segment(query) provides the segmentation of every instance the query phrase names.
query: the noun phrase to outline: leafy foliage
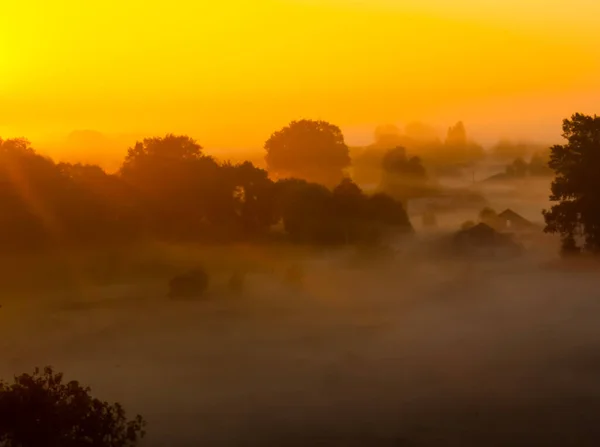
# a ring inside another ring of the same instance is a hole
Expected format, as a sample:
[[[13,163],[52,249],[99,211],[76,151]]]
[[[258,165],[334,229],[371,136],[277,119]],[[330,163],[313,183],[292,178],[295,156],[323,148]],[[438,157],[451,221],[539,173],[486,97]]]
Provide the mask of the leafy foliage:
[[[292,122],[287,126],[271,135],[265,144],[266,160],[269,172],[280,178],[294,177],[331,186],[337,184],[344,176],[344,170],[350,166],[351,162],[348,147],[345,142],[341,130],[336,126],[324,121],[301,120]]]
[[[382,170],[381,189],[395,198],[404,201],[427,194],[427,174],[419,157],[408,157],[405,148],[401,147],[397,147],[388,151],[384,156],[382,162]]]
[[[600,177],[598,173],[600,169],[600,117],[575,114],[570,118],[563,121],[563,136],[568,142],[563,145],[552,146],[549,166],[555,171],[555,178],[552,183],[550,200],[557,203],[544,212],[547,232],[560,234],[563,242],[563,252],[568,253],[577,252],[580,248],[578,242],[579,235],[583,238],[583,249],[593,253],[600,252]]]
[[[33,374],[24,374],[15,378],[12,384],[0,381],[0,445],[8,447],[80,447],[85,446],[108,447],[120,447],[135,446],[144,435],[145,420],[139,415],[131,420],[127,419],[123,408],[118,403],[112,404],[91,397],[89,387],[82,387],[77,381],[65,382],[62,374],[54,372],[51,367],[47,367],[42,371],[36,368]]]

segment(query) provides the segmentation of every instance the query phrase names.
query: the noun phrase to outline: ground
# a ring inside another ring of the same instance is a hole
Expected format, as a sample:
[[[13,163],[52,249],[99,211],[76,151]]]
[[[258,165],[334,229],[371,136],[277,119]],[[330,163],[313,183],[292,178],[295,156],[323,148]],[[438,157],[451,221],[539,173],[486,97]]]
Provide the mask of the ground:
[[[549,269],[533,257],[510,263],[460,263],[455,261],[397,258],[369,266],[352,264],[348,253],[339,253],[336,257],[303,253],[307,274],[304,290],[292,290],[279,279],[288,259],[278,254],[279,263],[271,264],[272,252],[258,250],[253,256],[264,260],[249,277],[244,296],[227,296],[226,277],[215,276],[210,300],[172,302],[165,298],[166,283],[155,274],[119,285],[86,285],[63,294],[56,289],[27,300],[7,297],[0,311],[1,376],[7,378],[46,363],[92,387],[94,394],[104,399],[122,402],[131,414],[140,412],[149,420],[147,446],[327,445],[412,446],[598,445],[600,433],[595,416],[600,409],[600,333],[597,271],[577,272]],[[217,250],[210,257],[223,260],[232,254],[217,256]],[[227,270],[224,260],[216,270]]]

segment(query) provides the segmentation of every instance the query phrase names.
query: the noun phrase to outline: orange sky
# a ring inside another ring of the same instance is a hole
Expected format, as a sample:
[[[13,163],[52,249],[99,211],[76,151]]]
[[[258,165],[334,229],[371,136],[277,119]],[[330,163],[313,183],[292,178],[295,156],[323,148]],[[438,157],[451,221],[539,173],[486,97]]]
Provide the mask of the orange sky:
[[[38,146],[56,147],[73,129],[93,129],[108,135],[122,134],[119,145],[140,135],[154,135],[170,131],[188,133],[208,148],[259,148],[271,132],[295,118],[323,118],[341,126],[351,142],[367,141],[374,125],[420,119],[443,127],[462,118],[475,135],[490,138],[511,132],[531,134],[535,138],[551,138],[560,133],[560,119],[576,111],[593,113],[600,102],[600,34],[594,19],[600,16],[600,0],[254,0],[127,1],[31,0],[4,4],[0,22],[0,137],[27,135]]]

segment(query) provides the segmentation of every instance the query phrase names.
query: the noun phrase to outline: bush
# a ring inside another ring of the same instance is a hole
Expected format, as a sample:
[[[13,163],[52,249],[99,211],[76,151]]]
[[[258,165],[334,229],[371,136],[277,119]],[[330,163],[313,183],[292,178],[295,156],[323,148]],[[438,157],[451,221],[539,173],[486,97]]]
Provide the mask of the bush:
[[[15,378],[13,385],[0,380],[0,445],[7,447],[77,447],[81,446],[118,447],[135,446],[144,435],[145,422],[139,414],[132,420],[127,420],[124,410],[119,403],[110,404],[91,397],[90,388],[81,386],[76,380],[64,384],[62,374],[54,372],[51,367],[47,367],[42,371],[37,367],[33,374],[23,374]]]
[[[184,298],[199,297],[205,292],[208,287],[209,278],[204,269],[199,268],[190,271],[184,274],[173,277],[169,283],[169,298]]]

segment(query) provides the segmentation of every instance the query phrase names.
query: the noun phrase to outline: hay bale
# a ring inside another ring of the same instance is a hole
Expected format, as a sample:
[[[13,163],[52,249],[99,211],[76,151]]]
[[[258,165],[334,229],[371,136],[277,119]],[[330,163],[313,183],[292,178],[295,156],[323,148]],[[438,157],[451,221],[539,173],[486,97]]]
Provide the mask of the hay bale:
[[[208,274],[203,269],[199,268],[200,269],[195,269],[174,277],[169,282],[169,298],[193,298],[202,296],[208,287],[209,279]]]

